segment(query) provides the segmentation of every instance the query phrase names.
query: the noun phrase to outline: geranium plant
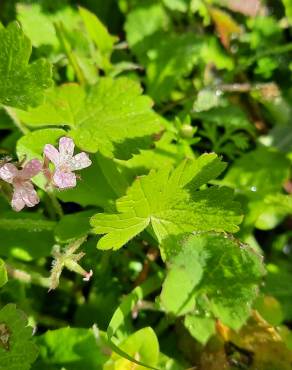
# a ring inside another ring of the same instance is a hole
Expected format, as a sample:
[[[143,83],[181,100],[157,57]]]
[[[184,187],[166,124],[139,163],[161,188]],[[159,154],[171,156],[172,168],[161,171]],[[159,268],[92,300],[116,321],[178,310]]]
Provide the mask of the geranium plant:
[[[292,299],[291,215],[292,211],[291,160],[292,156],[291,111],[291,48],[292,7],[289,1],[229,0],[147,0],[13,1],[3,0],[0,5],[0,370],[106,370],[267,369],[290,370],[292,365],[291,303]]]

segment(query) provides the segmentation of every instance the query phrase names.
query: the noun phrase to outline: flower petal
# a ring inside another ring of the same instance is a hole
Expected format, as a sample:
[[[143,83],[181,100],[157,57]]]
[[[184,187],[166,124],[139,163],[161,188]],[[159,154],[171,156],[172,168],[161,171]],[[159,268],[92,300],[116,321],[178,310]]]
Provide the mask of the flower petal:
[[[25,204],[25,203],[22,198],[22,194],[20,189],[15,188],[12,199],[11,204],[12,208],[16,211],[18,212],[22,210],[24,208]]]
[[[74,148],[75,146],[74,141],[70,138],[66,137],[62,137],[59,141],[59,150],[61,157],[68,157],[68,156],[72,157],[74,152]]]
[[[54,183],[58,188],[62,189],[71,188],[76,186],[76,175],[72,172],[65,172],[57,169],[55,173],[54,174],[53,179]]]
[[[83,279],[83,281],[90,281],[91,278],[93,274],[93,272],[91,269],[88,273],[87,271]]]
[[[44,153],[47,158],[49,158],[50,161],[53,162],[54,165],[58,165],[60,161],[60,154],[58,150],[52,145],[50,144],[46,144],[44,148]]]
[[[87,154],[83,152],[81,152],[73,157],[71,163],[70,162],[71,170],[79,170],[88,167],[92,164],[92,162]]]
[[[10,163],[7,163],[1,167],[0,170],[0,178],[5,181],[9,183],[12,183],[14,178],[18,174],[19,170],[14,165]]]
[[[32,207],[39,203],[39,198],[36,191],[33,186],[33,184],[29,181],[25,181],[27,182],[23,182],[21,187],[22,197],[23,200],[28,207]]]
[[[27,180],[33,177],[39,173],[42,169],[42,162],[37,159],[32,159],[32,160],[26,163],[22,170],[21,170],[19,175],[24,179],[28,179]]]
[[[14,187],[14,191],[12,201],[12,206],[15,211],[20,211],[25,205],[29,207],[32,207],[39,203],[39,198],[31,182],[29,181],[24,181]]]

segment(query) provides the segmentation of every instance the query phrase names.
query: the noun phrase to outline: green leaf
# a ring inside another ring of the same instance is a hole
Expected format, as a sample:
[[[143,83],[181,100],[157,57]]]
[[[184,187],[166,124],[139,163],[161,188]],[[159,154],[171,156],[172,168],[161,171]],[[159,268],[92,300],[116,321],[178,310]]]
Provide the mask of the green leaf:
[[[184,323],[185,327],[187,328],[191,335],[201,343],[206,344],[210,337],[214,334],[215,334],[215,322],[214,318],[207,317],[194,314],[188,314],[185,316]]]
[[[274,208],[273,203],[270,197],[282,192],[283,184],[289,177],[289,170],[290,166],[289,162],[282,153],[263,147],[257,149],[246,154],[234,162],[227,173],[222,183],[235,189],[236,192],[242,195],[246,198],[248,210],[244,221],[247,226],[254,228],[254,226],[264,229],[274,228],[281,219],[277,216],[281,216],[283,208],[277,207],[277,201]]]
[[[292,197],[291,195],[279,194],[270,194],[272,195],[268,195],[265,199],[265,203],[270,206],[274,208],[276,214],[277,213],[283,215],[287,215],[292,214]]]
[[[1,76],[0,87],[0,103],[26,110],[29,106],[33,107],[42,103],[44,90],[52,85],[51,74],[51,66],[45,59],[38,59],[29,65],[29,60],[31,53],[31,44],[29,40],[24,34],[17,22],[11,23],[7,28],[0,28],[0,72]]]
[[[172,173],[169,168],[152,171],[146,176],[138,177],[129,188],[126,195],[116,201],[117,214],[97,214],[90,220],[96,234],[107,234],[98,241],[98,249],[117,249],[121,247],[151,224],[159,243],[169,235],[190,231],[209,231],[209,230],[234,232],[238,230],[237,224],[241,223],[241,218],[238,206],[232,199],[232,193],[226,188],[213,187],[199,191],[198,188],[220,174],[225,167],[215,154],[205,154],[195,160],[185,160]]]
[[[113,49],[113,46],[117,38],[109,34],[108,30],[106,28],[103,24],[97,17],[95,14],[82,7],[79,7],[79,12],[81,16],[86,27],[88,33],[90,37],[94,42],[102,54],[109,57]]]
[[[290,262],[287,260],[277,260],[272,263],[267,264],[267,274],[264,289],[265,293],[274,297],[281,303],[282,308],[284,316],[284,320],[292,320],[292,288],[290,283],[292,276],[292,271]]]
[[[99,151],[107,156],[112,156],[115,150],[115,145],[131,139],[139,138],[153,134],[161,129],[159,116],[151,110],[152,102],[147,96],[141,96],[141,87],[137,82],[125,78],[121,78],[114,80],[110,78],[101,78],[98,83],[87,90],[76,84],[68,84],[54,89],[48,92],[44,104],[39,107],[28,112],[17,112],[21,121],[28,125],[33,127],[54,126],[70,126],[69,134],[74,140],[77,146],[81,149],[90,152],[95,152]]]
[[[225,324],[236,330],[245,322],[250,313],[251,306],[257,294],[257,289],[263,274],[263,266],[261,256],[249,247],[241,244],[236,240],[221,234],[198,234],[187,237],[181,237],[178,243],[180,247],[179,253],[170,259],[170,267],[161,292],[161,301],[165,310],[176,315],[182,315],[195,309],[201,310],[207,314],[219,319]]]
[[[164,32],[170,28],[170,21],[166,11],[162,5],[156,2],[148,2],[150,3],[136,7],[128,16],[125,26],[128,43],[142,65],[146,66],[146,78],[147,92],[158,102],[162,101],[168,98],[180,79],[188,75],[199,60],[200,56],[200,52],[203,44],[201,38],[192,32],[186,32],[183,34],[177,34],[168,32]]]
[[[183,12],[187,12],[188,9],[190,5],[191,0],[163,0],[164,5],[170,9],[170,10]]]
[[[281,191],[284,181],[289,177],[289,162],[282,153],[262,147],[250,152],[234,162],[224,179],[224,184],[228,185],[245,194],[251,197],[258,196],[262,198],[265,195]]]
[[[179,79],[187,76],[198,62],[200,58],[200,54],[202,46],[202,42],[201,38],[193,33],[186,33],[182,35],[164,35],[152,41],[154,46],[147,54],[151,56],[147,62],[146,74],[147,76],[147,93],[159,102],[165,100],[170,97],[171,92],[177,85]]]
[[[141,362],[137,359],[132,356],[125,351],[119,346],[120,342],[119,338],[119,330],[122,330],[126,317],[130,315],[134,307],[137,305],[138,301],[144,298],[151,293],[160,288],[162,280],[162,274],[158,274],[151,277],[139,286],[138,286],[129,294],[123,299],[121,304],[116,310],[108,326],[107,333],[108,339],[111,347],[117,354],[126,359],[138,365],[139,365],[156,370],[155,368],[145,363]]]
[[[186,367],[182,364],[176,360],[170,357],[169,357],[162,353],[160,353],[158,368],[160,369],[175,370],[185,370]],[[171,355],[172,357],[172,354]]]
[[[49,45],[55,48],[57,47],[59,43],[56,35],[54,26],[51,17],[42,12],[41,5],[39,4],[31,4],[17,3],[17,18],[21,24],[25,34],[28,36],[31,41],[33,46],[38,47],[42,45]]]
[[[283,4],[284,4],[285,10],[286,15],[289,20],[289,21],[291,25],[292,17],[292,1],[290,0],[282,0]]]
[[[7,273],[5,266],[4,260],[0,259],[0,288],[4,285],[5,285],[8,280]]]
[[[155,367],[157,364],[159,356],[159,345],[157,337],[152,328],[146,327],[136,332],[131,335],[124,341],[119,346],[121,350],[126,352],[131,357],[139,359],[140,362],[146,364],[150,367]],[[104,370],[131,370],[133,367],[133,362],[115,353],[114,352],[110,359],[104,366]],[[143,365],[139,365],[134,368],[140,370],[146,369]]]
[[[211,141],[213,150],[218,153],[223,153],[232,158],[238,153],[248,148],[250,139],[255,135],[255,128],[243,110],[237,106],[228,104],[229,105],[221,106],[205,111],[197,112],[196,110],[193,114],[194,118],[202,120],[203,128],[199,133]]]
[[[56,225],[55,222],[42,219],[39,214],[35,213],[27,212],[16,213],[12,211],[9,211],[2,214],[2,218],[0,218],[0,231],[2,244],[1,247],[1,255],[8,257],[15,257],[22,260],[29,261],[35,258],[45,257],[50,255],[51,250],[54,243],[53,230]]]
[[[31,339],[32,333],[32,328],[27,325],[27,320],[23,312],[17,309],[15,305],[9,304],[0,310],[0,370],[29,370],[31,365],[35,360],[37,356],[37,348]]]
[[[170,23],[170,20],[165,10],[162,5],[156,2],[152,2],[147,4],[146,6],[139,6],[131,11],[128,15],[126,20],[125,27],[128,42],[130,46],[136,54],[140,56],[146,53],[148,48],[148,44],[147,41],[149,37],[159,31],[167,29]]]
[[[90,329],[74,328],[68,327],[52,331],[50,330],[37,338],[37,343],[40,348],[40,354],[34,369],[38,370],[49,369],[59,369],[64,368],[72,370],[101,370],[108,357],[104,352],[108,352],[108,350],[105,336],[103,332],[99,332],[97,328]]]
[[[78,212],[72,214],[64,215],[61,219],[57,225],[55,229],[55,236],[59,242],[68,242],[73,239],[77,239],[82,237],[88,234],[90,230],[90,226],[89,221],[94,212],[93,210]]]
[[[201,90],[200,90],[195,101],[193,105],[193,110],[196,112],[200,112],[209,110],[220,105],[220,96],[217,92],[217,91],[210,89],[206,88]]]
[[[25,218],[19,218],[15,219],[15,217],[7,218],[2,218],[1,216],[0,221],[0,228],[6,230],[26,230],[31,232],[48,231],[53,231],[56,225],[56,222],[48,220],[44,220],[37,218],[33,219]]]

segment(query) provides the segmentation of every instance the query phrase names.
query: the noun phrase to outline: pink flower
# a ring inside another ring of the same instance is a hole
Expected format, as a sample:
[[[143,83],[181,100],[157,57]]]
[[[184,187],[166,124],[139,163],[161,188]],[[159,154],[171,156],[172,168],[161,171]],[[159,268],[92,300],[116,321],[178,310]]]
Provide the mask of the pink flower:
[[[62,189],[71,188],[76,186],[76,176],[73,171],[82,169],[87,167],[91,165],[91,161],[86,153],[82,152],[74,156],[73,157],[74,149],[75,145],[72,139],[66,137],[62,137],[59,141],[59,152],[52,144],[46,144],[44,148],[44,153],[47,158],[52,161],[55,166],[55,170],[53,176],[53,184]]]
[[[90,271],[85,273],[83,280],[84,281],[90,281],[90,280],[93,275],[93,271],[91,269]]]
[[[39,173],[42,169],[42,164],[38,159],[34,159],[30,161],[20,170],[14,165],[10,163],[7,163],[0,168],[0,178],[8,183],[12,184],[14,190],[12,199],[11,203],[12,207],[15,211],[21,211],[25,206],[32,207],[39,203],[39,198],[30,180],[33,177]]]

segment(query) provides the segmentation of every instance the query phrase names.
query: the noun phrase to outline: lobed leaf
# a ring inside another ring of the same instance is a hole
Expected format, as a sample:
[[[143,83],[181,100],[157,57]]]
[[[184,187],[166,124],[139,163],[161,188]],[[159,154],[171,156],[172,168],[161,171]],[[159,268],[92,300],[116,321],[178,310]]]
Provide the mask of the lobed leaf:
[[[31,341],[32,332],[32,328],[27,325],[27,320],[23,312],[17,309],[14,304],[8,304],[0,310],[0,370],[29,370],[31,365],[36,359],[38,351],[36,345]]]
[[[226,188],[220,188],[214,187],[200,191],[198,188],[220,174],[225,166],[220,161],[215,154],[205,154],[195,160],[185,160],[171,172],[169,167],[155,171],[151,171],[147,176],[138,177],[128,189],[127,194],[116,201],[117,214],[97,214],[90,220],[96,234],[107,234],[98,241],[98,248],[105,249],[118,249],[150,225],[155,233],[157,240],[161,243],[165,237],[191,231],[225,231],[234,232],[238,230],[237,225],[241,220],[238,204],[232,201],[232,191]]]
[[[6,28],[0,26],[0,73],[1,77],[0,84],[0,103],[6,105],[22,109],[26,109],[29,107],[34,107],[42,103],[44,90],[52,85],[51,72],[51,67],[48,61],[44,59],[38,59],[29,65],[29,60],[31,53],[31,45],[30,41],[24,34],[20,26],[17,22],[13,22]]]
[[[170,267],[161,292],[161,302],[166,311],[179,316],[195,310],[201,310],[215,318],[219,319],[225,324],[232,328],[237,329],[244,323],[250,314],[251,306],[257,294],[258,287],[264,272],[261,256],[249,247],[241,244],[234,239],[221,234],[204,233],[182,237],[177,241],[180,245],[180,249],[176,255],[170,258]]]
[[[18,116],[22,122],[32,127],[57,126],[70,126],[69,134],[74,140],[77,146],[81,149],[93,153],[98,151],[107,156],[112,156],[115,151],[115,145],[130,139],[133,139],[151,135],[159,131],[161,127],[159,116],[151,110],[152,102],[147,96],[141,96],[141,89],[139,84],[132,80],[125,78],[120,78],[115,80],[111,78],[101,78],[98,83],[87,90],[76,84],[67,84],[49,91],[46,97],[44,104],[27,112],[17,111]]]

